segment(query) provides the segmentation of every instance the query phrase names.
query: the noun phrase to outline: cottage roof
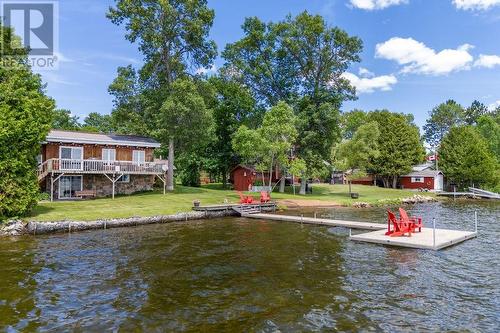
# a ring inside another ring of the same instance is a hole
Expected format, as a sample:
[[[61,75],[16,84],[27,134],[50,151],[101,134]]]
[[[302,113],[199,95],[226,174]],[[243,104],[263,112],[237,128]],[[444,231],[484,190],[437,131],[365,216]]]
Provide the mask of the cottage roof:
[[[413,172],[420,172],[426,170],[430,170],[434,168],[435,164],[432,162],[426,162],[426,163],[414,166],[413,168]]]
[[[138,136],[128,135],[107,134],[73,131],[51,130],[45,141],[48,142],[67,143],[90,144],[126,146],[130,146],[150,148],[159,148],[160,144],[155,140],[151,138]]]
[[[425,169],[427,170],[418,171],[414,171],[406,175],[401,176],[403,177],[435,177],[439,175],[440,174],[444,174],[440,171]]]

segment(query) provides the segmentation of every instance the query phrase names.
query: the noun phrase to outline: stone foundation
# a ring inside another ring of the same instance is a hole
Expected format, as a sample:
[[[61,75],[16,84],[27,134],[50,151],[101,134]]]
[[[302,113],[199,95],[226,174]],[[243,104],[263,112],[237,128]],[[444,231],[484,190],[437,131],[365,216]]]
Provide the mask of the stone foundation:
[[[115,194],[129,195],[137,192],[152,191],[155,183],[155,175],[130,175],[130,182],[125,183],[119,181],[115,183]],[[106,197],[112,195],[112,182],[104,175],[83,174],[82,190],[95,190],[97,197]],[[54,183],[54,200],[58,200],[59,196],[59,180]],[[44,187],[46,192],[50,194],[50,176],[46,178],[46,182]],[[73,176],[81,176],[79,175],[70,175]]]

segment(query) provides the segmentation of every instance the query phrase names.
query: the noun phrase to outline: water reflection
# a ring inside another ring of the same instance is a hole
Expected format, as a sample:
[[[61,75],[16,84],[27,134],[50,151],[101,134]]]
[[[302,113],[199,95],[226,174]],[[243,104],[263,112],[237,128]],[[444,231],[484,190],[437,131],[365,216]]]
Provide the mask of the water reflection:
[[[480,220],[478,238],[440,252],[396,248],[349,242],[347,229],[240,219],[226,219],[121,229],[13,240],[1,240],[0,245],[0,330],[45,331],[232,331],[288,332],[319,331],[496,331],[500,304],[498,269],[500,257],[498,250],[500,231],[498,224],[499,206],[481,203],[467,206],[452,202],[414,206],[410,212],[423,216],[425,221],[438,217],[439,226],[460,229],[473,228],[473,211],[478,210]],[[384,222],[385,209],[328,209],[316,213],[346,219]],[[312,216],[315,211],[297,211],[294,213]]]

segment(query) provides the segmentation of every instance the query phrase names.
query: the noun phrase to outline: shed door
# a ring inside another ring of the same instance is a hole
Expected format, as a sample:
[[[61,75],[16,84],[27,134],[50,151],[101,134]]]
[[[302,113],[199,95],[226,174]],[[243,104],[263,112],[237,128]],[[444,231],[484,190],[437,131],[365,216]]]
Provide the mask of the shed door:
[[[444,187],[443,175],[439,174],[435,179],[435,185],[434,189],[440,191],[442,191]]]

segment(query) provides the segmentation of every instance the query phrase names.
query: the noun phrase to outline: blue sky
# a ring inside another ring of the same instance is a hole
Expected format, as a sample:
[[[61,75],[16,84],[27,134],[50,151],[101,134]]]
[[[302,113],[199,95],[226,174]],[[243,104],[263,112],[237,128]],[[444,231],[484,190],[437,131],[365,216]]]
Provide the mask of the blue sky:
[[[416,123],[422,127],[430,109],[451,97],[466,106],[476,98],[489,106],[500,102],[500,0],[266,0],[209,0],[209,6],[215,10],[216,18],[211,34],[221,52],[226,43],[235,41],[242,37],[241,25],[245,17],[256,16],[265,21],[275,21],[283,19],[289,13],[296,14],[304,10],[323,15],[330,25],[335,25],[362,39],[364,44],[361,63],[353,65],[346,75],[359,89],[359,100],[344,104],[344,110],[359,108],[367,110],[386,108],[393,111],[415,114]],[[69,109],[82,119],[91,112],[110,113],[112,109],[112,99],[106,91],[115,76],[117,67],[130,64],[140,66],[142,58],[136,47],[124,39],[124,30],[112,24],[105,16],[107,9],[115,1],[105,0],[61,0],[59,5],[60,21],[60,70],[41,73],[48,86],[48,92],[57,102],[58,107]],[[223,62],[219,58],[215,64],[217,69]]]

